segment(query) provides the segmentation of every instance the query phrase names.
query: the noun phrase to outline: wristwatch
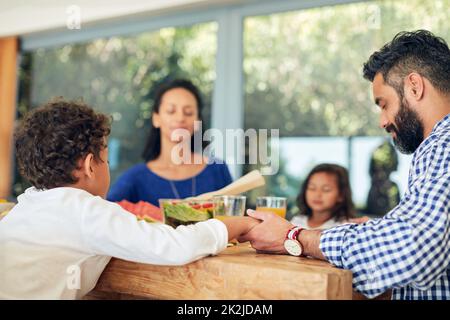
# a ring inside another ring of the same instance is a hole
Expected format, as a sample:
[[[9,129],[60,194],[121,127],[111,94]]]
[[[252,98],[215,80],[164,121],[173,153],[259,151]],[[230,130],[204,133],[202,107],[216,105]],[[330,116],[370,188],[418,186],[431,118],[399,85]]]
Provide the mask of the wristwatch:
[[[301,243],[297,240],[299,233],[305,229],[297,226],[292,228],[287,232],[286,238],[284,242],[284,246],[287,251],[290,255],[297,256],[301,256],[303,252],[303,249]]]

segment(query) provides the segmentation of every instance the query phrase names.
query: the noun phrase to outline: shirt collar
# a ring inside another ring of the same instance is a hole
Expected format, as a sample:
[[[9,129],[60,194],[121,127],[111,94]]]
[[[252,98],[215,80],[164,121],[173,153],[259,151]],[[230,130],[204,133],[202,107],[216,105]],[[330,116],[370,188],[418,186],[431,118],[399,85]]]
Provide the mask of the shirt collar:
[[[413,155],[413,157],[415,157],[420,154],[425,150],[426,150],[426,146],[436,139],[436,134],[442,131],[446,128],[450,127],[450,113],[449,113],[442,119],[436,123],[432,130],[432,131],[428,137],[422,141],[422,142],[416,150]]]
[[[434,133],[438,132],[450,126],[450,113],[444,117],[444,118],[437,122],[433,128],[433,129],[430,135]]]

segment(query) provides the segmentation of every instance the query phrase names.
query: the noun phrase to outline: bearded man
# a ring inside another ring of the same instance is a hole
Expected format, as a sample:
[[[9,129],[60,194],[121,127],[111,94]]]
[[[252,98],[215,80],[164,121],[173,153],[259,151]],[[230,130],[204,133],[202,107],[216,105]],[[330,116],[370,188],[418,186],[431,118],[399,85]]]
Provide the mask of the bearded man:
[[[396,147],[403,153],[414,153],[409,174],[408,188],[398,205],[382,218],[342,225],[325,231],[315,231],[303,230],[270,213],[249,210],[247,214],[264,221],[238,240],[250,241],[253,247],[259,251],[310,256],[328,261],[338,267],[353,271],[353,285],[355,289],[371,299],[391,290],[393,299],[450,299],[450,51],[446,41],[423,29],[413,32],[402,32],[370,57],[363,67],[364,77],[372,82],[374,99],[380,110],[380,126],[392,135]]]

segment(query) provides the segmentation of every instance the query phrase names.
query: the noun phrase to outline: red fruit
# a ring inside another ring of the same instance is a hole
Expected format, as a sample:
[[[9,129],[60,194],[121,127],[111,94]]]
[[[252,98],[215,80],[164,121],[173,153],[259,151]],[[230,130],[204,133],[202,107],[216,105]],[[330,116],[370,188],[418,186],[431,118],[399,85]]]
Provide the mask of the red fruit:
[[[117,203],[122,206],[122,208],[128,211],[133,214],[139,219],[144,219],[148,217],[147,221],[156,221],[163,222],[164,218],[162,213],[159,207],[155,206],[150,203],[144,201],[140,201],[136,204],[124,200]]]
[[[202,208],[212,208],[214,206],[213,203],[206,203],[202,205]]]

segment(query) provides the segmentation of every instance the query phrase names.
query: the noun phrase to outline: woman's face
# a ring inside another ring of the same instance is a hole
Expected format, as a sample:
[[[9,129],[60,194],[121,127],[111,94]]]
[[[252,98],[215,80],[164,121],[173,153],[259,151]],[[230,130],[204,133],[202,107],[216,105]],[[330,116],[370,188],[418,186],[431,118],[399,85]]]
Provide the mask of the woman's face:
[[[322,213],[329,212],[338,202],[342,201],[342,197],[340,196],[337,181],[337,177],[333,174],[325,172],[317,172],[310,177],[309,182],[307,186],[306,193],[306,202],[308,206],[312,209],[313,213]]]
[[[179,134],[173,134],[175,130],[180,129],[187,130],[190,138],[194,132],[194,121],[198,120],[198,105],[195,96],[189,91],[183,88],[174,88],[164,93],[162,97],[158,113],[154,113],[152,119],[153,125],[161,130],[161,135],[162,139],[166,139],[173,142],[180,142],[182,138]]]

